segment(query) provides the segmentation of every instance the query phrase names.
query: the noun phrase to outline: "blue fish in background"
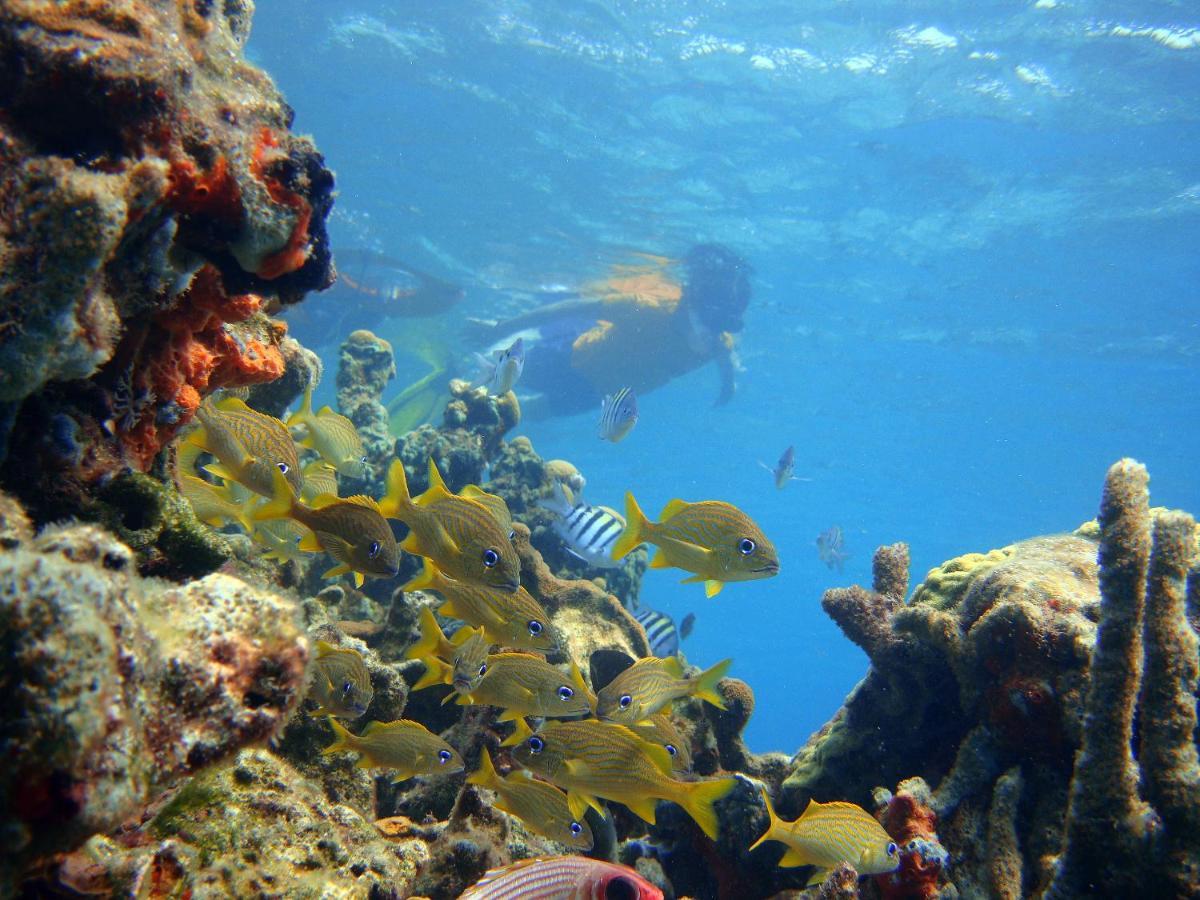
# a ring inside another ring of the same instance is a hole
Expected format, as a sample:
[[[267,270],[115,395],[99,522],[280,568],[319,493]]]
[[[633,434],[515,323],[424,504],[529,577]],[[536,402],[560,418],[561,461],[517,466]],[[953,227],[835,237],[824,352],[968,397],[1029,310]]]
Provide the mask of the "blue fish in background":
[[[606,395],[602,403],[598,430],[599,438],[617,443],[624,439],[638,421],[637,399],[631,388],[623,388],[613,394]]]
[[[816,537],[816,544],[819,557],[832,571],[835,567],[840,574],[843,570],[844,562],[852,555],[844,549],[844,537],[841,527],[835,524]]]

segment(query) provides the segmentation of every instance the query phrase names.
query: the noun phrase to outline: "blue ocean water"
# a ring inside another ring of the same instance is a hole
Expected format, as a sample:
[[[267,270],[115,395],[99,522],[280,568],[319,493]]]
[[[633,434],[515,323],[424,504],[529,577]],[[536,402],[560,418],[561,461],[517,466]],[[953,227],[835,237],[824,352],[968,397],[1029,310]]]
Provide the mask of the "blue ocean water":
[[[909,542],[914,583],[943,559],[1077,526],[1095,514],[1105,467],[1126,454],[1149,465],[1154,504],[1200,510],[1200,262],[1200,15],[1170,2],[901,3],[659,2],[463,2],[449,4],[260,0],[248,52],[277,82],[337,174],[339,195],[330,228],[335,246],[382,251],[467,288],[466,301],[442,319],[396,319],[373,324],[401,353],[396,390],[425,373],[411,349],[434,342],[467,352],[457,327],[466,316],[510,315],[534,304],[536,290],[595,279],[637,251],[679,256],[695,241],[721,241],[753,263],[755,293],[739,343],[744,369],[732,404],[714,409],[719,380],[710,365],[640,399],[641,421],[620,445],[596,440],[594,413],[523,424],[542,456],[570,458],[587,475],[589,501],[617,506],[631,489],[651,514],[673,497],[730,500],[752,515],[781,551],[778,578],[732,585],[711,601],[671,569],[646,574],[642,602],[698,622],[684,652],[697,665],[729,656],[758,699],[747,735],[753,750],[794,750],[833,713],[866,669],[866,659],[820,611],[822,590],[870,580],[871,553],[880,543]],[[818,559],[815,536],[837,523],[852,554],[839,574]],[[770,463],[794,443],[799,480],[778,491],[758,462]],[[337,333],[320,352],[335,367]]]

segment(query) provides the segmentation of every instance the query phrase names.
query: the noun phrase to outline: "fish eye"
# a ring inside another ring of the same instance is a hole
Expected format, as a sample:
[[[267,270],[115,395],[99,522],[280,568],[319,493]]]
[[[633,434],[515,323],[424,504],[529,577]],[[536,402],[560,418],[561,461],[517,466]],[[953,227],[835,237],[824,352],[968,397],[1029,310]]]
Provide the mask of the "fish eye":
[[[440,764],[446,764],[452,759],[452,755],[450,751],[443,749],[438,752],[438,757]]]
[[[886,849],[886,854],[890,857],[895,855],[898,849],[897,845],[893,842],[888,842]]]
[[[669,743],[665,745],[666,749],[670,756],[675,757],[678,753],[677,748],[672,744]]]
[[[478,672],[478,675],[481,676],[485,675],[488,669],[488,667],[486,663],[480,665]]]
[[[370,559],[375,559],[378,555],[382,545],[377,541],[372,541],[368,549],[368,555]]]
[[[567,686],[560,686],[558,690],[558,697],[564,702],[569,700],[573,697],[574,693],[573,689]]]
[[[742,554],[748,556],[754,552],[756,548],[756,544],[751,538],[743,538],[739,545],[739,549]]]
[[[628,709],[632,702],[632,696],[628,694],[624,694],[619,699],[619,707],[623,710]]]
[[[290,470],[288,464],[284,462],[277,463],[277,467],[285,476]]]
[[[485,567],[490,568],[495,567],[498,563],[500,559],[499,555],[495,549],[488,548],[483,551],[482,558]]]
[[[544,741],[539,737],[533,736],[528,739],[528,746],[531,752],[535,754],[541,753],[544,748]]]
[[[527,624],[528,631],[533,636],[539,636],[543,630],[543,625],[537,620],[530,620]]]
[[[577,822],[570,822],[570,831],[573,836],[579,836],[582,832],[582,826]]]

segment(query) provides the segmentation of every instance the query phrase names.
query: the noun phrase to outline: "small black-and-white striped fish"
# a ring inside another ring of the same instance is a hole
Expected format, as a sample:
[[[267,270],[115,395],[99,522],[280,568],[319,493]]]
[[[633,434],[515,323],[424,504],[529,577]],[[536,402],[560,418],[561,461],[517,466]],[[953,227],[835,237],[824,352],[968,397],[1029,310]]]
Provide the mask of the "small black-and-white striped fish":
[[[602,403],[598,432],[600,438],[616,443],[626,437],[638,420],[637,398],[630,388],[622,388],[615,393],[606,396]]]
[[[662,612],[644,606],[633,615],[646,632],[652,656],[663,658],[673,655],[679,651],[680,637],[673,618]]]
[[[553,525],[555,531],[563,540],[570,553],[589,565],[599,568],[619,567],[620,563],[613,560],[611,553],[612,547],[625,526],[625,519],[607,507],[592,506],[581,501],[577,503],[566,486],[556,482],[552,497],[539,501],[539,505],[560,517]]]

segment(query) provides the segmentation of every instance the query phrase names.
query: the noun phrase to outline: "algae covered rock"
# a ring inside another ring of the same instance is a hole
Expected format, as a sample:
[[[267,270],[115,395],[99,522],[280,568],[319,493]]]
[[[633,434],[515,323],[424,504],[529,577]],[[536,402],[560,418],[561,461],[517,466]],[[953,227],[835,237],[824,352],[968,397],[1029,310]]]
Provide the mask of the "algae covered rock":
[[[191,780],[151,812],[136,831],[117,842],[97,836],[80,851],[60,861],[52,876],[59,886],[87,887],[95,895],[114,893],[123,886],[128,896],[189,896],[195,898],[260,897],[316,898],[339,897],[400,898],[410,896],[414,874],[429,856],[424,842],[415,838],[386,839],[371,822],[349,807],[330,802],[289,764],[264,750],[245,750],[229,764]]]
[[[130,549],[96,526],[76,525],[52,529],[0,555],[0,635],[6,663],[0,675],[0,738],[9,750],[0,783],[0,805],[12,812],[0,852],[0,873],[10,877],[27,860],[76,846],[93,833],[111,829],[179,780],[277,733],[301,699],[309,650],[293,602],[219,573],[183,586],[138,577]]]

